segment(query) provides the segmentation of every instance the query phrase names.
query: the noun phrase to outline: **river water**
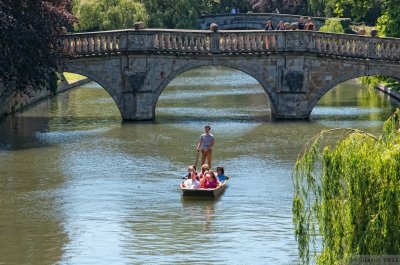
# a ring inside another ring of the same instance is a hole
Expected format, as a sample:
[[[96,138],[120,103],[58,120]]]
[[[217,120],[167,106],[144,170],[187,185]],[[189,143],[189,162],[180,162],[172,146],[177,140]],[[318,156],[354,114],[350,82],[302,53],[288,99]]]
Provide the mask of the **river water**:
[[[297,155],[307,140],[323,129],[338,127],[352,127],[378,133],[384,121],[398,104],[375,90],[362,86],[355,80],[344,83],[325,95],[312,113],[311,121],[271,122],[267,96],[258,83],[246,74],[226,68],[203,68],[187,72],[176,78],[162,94],[157,105],[155,122],[135,123],[122,122],[119,112],[112,99],[101,87],[92,83],[65,93],[40,104],[14,117],[0,121],[0,264],[203,264],[294,264],[297,259],[297,246],[294,240],[291,209],[293,189],[291,171]],[[232,178],[224,195],[218,200],[197,201],[181,199],[178,184],[188,165],[195,162],[195,147],[205,124],[210,124],[215,138],[214,165],[223,165]]]

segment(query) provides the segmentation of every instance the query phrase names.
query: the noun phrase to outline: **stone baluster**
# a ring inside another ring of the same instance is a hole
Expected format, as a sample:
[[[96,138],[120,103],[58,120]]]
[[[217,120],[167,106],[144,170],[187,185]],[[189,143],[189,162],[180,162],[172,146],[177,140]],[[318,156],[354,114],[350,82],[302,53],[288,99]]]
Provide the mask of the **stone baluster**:
[[[338,54],[343,55],[343,38],[341,37],[339,37],[337,43],[337,50]]]
[[[99,36],[100,44],[100,52],[102,52],[106,50],[105,44],[105,40],[104,36]]]
[[[260,36],[261,38],[260,34],[254,34],[255,47],[254,50],[258,52],[261,50],[260,47]]]
[[[89,36],[88,39],[88,50],[89,52],[93,52],[94,48],[94,41],[93,36]]]
[[[243,36],[242,34],[238,34],[237,37],[237,49],[238,51],[242,51],[244,47]]]
[[[384,41],[384,56],[385,58],[389,58],[390,54],[390,45],[388,41]]]
[[[169,48],[169,35],[164,33],[163,36],[164,43],[163,48],[164,51],[167,51]]]
[[[358,42],[358,45],[357,45],[359,48],[358,55],[364,57],[367,53],[366,47],[365,43],[366,45],[365,41],[360,39]]]
[[[228,48],[227,49],[228,45],[227,34],[223,34],[222,36],[221,34],[220,50],[222,51],[226,51]]]
[[[76,48],[77,53],[81,53],[82,51],[82,42],[81,37],[78,37],[77,40],[77,50]]]
[[[196,50],[199,52],[201,52],[203,47],[202,48],[203,44],[203,36],[201,34],[197,34],[196,39],[197,37],[196,46]]]
[[[117,36],[114,34],[112,37],[111,42],[112,40],[112,51],[118,51],[119,49],[117,41]]]
[[[231,51],[231,38],[230,34],[227,34],[225,37],[226,42],[225,49],[227,51]]]
[[[338,39],[334,38],[330,38],[331,43],[331,47],[332,53],[333,54],[337,55],[338,53]]]
[[[246,52],[251,50],[251,43],[250,38],[248,34],[246,34],[245,37],[245,50]]]
[[[218,40],[219,50],[224,51],[225,51],[225,35],[221,35],[219,41]]]
[[[193,50],[197,52],[199,51],[199,47],[200,37],[198,34],[195,34],[193,37],[194,41]]]
[[[171,34],[171,49],[175,51],[176,51],[180,50],[178,48],[177,35],[175,34]]]
[[[94,37],[95,44],[94,47],[94,52],[98,53],[96,52],[100,51],[100,40],[98,35],[97,35],[95,36]]]
[[[160,34],[161,38],[160,49],[161,51],[165,51],[167,49],[166,42],[166,37],[164,33],[162,33]]]
[[[75,51],[75,38],[71,38],[69,41],[69,49],[73,54]]]
[[[317,40],[316,46],[316,50],[317,52],[321,52],[322,50],[322,40],[320,36],[319,35],[317,39],[316,42]]]
[[[113,48],[112,35],[107,35],[107,44],[108,52],[112,52],[113,50]]]
[[[226,38],[227,42],[227,46],[226,49],[228,51],[232,51],[233,49],[232,36],[231,34],[227,34]]]
[[[206,44],[207,36],[201,36],[200,41],[200,50],[203,51],[207,51],[206,46]]]
[[[396,59],[400,59],[400,43],[397,42],[395,45],[395,51],[394,58]]]
[[[189,36],[189,51],[194,51],[195,45],[195,36],[192,34],[187,35]]]
[[[82,43],[82,51],[85,53],[89,52],[88,51],[88,38],[86,37],[84,37]]]
[[[264,34],[263,32],[261,42],[262,50],[264,51],[268,51],[268,36],[265,32]]]
[[[108,35],[104,35],[103,38],[104,43],[103,47],[103,51],[108,52],[110,49],[110,45],[109,45],[110,43],[109,42]]]
[[[183,38],[182,35],[178,34],[177,37],[177,47],[179,51],[183,50],[184,48]]]
[[[346,51],[345,49],[346,55],[351,55],[352,44],[352,40],[348,38],[347,40],[346,38]]]
[[[396,51],[396,47],[395,42],[394,44],[391,40],[390,43],[390,57],[391,59],[395,58]]]
[[[236,33],[232,34],[231,35],[232,47],[232,51],[237,52],[238,50],[238,34]]]
[[[250,51],[254,51],[256,49],[255,46],[255,38],[254,34],[249,34],[250,47]]]
[[[154,48],[157,50],[161,49],[160,48],[160,36],[159,34],[155,34],[154,37]]]
[[[271,34],[271,51],[276,51],[278,48],[278,43],[277,34],[273,34],[272,36]]]
[[[235,50],[235,34],[229,34],[230,50],[230,51],[234,52]]]
[[[262,33],[261,36],[260,42],[261,50],[264,51],[268,51],[268,34],[266,33]]]
[[[206,35],[203,40],[203,49],[206,53],[207,52],[209,51],[209,47],[210,41],[209,35]]]
[[[305,46],[307,50],[313,50],[313,46],[312,44],[314,36],[313,34],[307,34],[306,37],[306,44]]]
[[[265,45],[264,46],[267,51],[270,51],[272,47],[271,47],[272,45],[271,40],[271,36],[268,32],[268,34],[266,34],[264,39],[265,43]]]
[[[188,37],[189,36],[185,35],[181,38],[183,38],[183,50],[186,52],[188,50],[188,46],[189,40],[188,42]]]

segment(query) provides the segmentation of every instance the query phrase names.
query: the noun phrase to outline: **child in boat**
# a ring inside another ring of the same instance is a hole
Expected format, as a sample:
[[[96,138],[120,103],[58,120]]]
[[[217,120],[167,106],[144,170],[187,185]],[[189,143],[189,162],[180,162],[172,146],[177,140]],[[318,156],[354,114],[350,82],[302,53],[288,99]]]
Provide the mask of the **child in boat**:
[[[186,188],[195,189],[200,188],[200,182],[195,178],[197,178],[197,174],[194,170],[192,166],[192,170],[190,174],[190,178],[184,181],[181,186],[183,187],[181,188]]]
[[[208,164],[203,164],[201,167],[201,172],[199,174],[199,178],[200,180],[204,177],[205,173],[209,171],[209,167]]]
[[[192,165],[188,167],[188,173],[181,179],[191,179],[192,172],[195,172],[197,177],[198,174],[196,170],[196,166],[194,165]]]
[[[218,179],[221,183],[227,180],[227,176],[224,175],[224,168],[223,166],[219,166],[218,168],[217,166],[217,175]]]
[[[218,188],[221,184],[217,177],[215,176],[214,172],[210,171],[207,171],[204,176],[200,181],[201,187],[204,188]]]

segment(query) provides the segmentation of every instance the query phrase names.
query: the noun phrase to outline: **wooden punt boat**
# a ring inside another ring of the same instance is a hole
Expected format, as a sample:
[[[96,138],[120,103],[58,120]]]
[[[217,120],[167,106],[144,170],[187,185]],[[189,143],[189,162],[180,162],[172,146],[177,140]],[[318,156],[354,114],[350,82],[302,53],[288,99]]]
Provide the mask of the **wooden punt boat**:
[[[221,195],[222,195],[225,190],[226,189],[228,180],[226,180],[217,188],[207,189],[201,188],[199,189],[183,188],[181,183],[180,188],[182,192],[182,196],[187,197],[217,197]]]

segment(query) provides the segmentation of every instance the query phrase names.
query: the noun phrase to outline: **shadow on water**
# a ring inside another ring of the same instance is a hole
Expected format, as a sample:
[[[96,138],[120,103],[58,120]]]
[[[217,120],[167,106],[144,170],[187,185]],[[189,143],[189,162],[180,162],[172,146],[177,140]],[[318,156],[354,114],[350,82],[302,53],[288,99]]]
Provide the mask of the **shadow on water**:
[[[27,148],[38,148],[44,145],[38,141],[36,136],[37,132],[43,132],[48,131],[49,127],[49,118],[45,117],[22,117],[10,116],[0,121],[0,149],[5,150],[9,150],[13,149],[15,150]]]

